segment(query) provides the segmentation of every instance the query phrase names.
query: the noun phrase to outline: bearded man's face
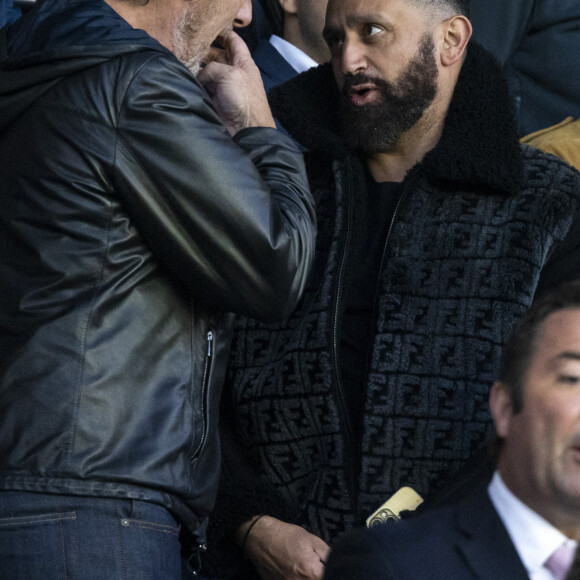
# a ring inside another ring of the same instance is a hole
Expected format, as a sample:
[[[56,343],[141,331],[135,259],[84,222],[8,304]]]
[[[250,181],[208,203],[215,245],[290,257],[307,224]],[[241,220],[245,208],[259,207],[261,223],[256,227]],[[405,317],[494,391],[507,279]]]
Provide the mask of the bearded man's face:
[[[371,154],[388,152],[398,142],[402,135],[416,124],[433,101],[437,93],[437,80],[438,74],[432,37],[426,33],[421,39],[417,52],[397,78],[391,82],[381,78],[360,73],[345,77],[341,93],[342,117],[342,131],[344,138],[349,146],[366,154]],[[364,98],[369,91],[373,91],[373,98]]]

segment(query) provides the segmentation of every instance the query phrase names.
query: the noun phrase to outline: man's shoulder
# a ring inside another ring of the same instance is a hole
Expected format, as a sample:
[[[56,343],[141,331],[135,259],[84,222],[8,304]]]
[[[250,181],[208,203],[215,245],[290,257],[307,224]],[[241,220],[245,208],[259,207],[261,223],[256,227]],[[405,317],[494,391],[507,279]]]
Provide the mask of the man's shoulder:
[[[170,53],[152,50],[142,50],[131,53],[120,54],[117,58],[112,59],[104,66],[108,67],[108,76],[114,78],[114,85],[117,93],[126,94],[144,98],[146,95],[157,94],[159,98],[180,98],[187,102],[200,102],[208,97],[199,82],[181,62]]]
[[[521,143],[520,146],[522,153],[525,168],[529,171],[536,169],[540,169],[547,173],[548,176],[553,176],[562,173],[570,176],[570,178],[575,180],[580,179],[580,171],[570,163],[580,161],[580,157],[576,160],[572,159],[572,153],[568,156],[561,154],[556,150],[548,149],[544,150],[530,143]]]
[[[482,497],[469,497],[463,501],[432,509],[409,516],[400,521],[389,520],[386,524],[377,525],[369,529],[357,529],[346,538],[346,542],[357,541],[369,542],[383,548],[395,561],[404,560],[412,555],[415,550],[428,547],[429,553],[433,550],[442,555],[441,549],[445,550],[454,543],[454,538],[462,533],[461,521],[463,512],[471,513],[474,504],[481,505]],[[428,554],[422,553],[422,559],[429,558]]]
[[[558,198],[563,201],[567,199],[574,204],[580,204],[580,171],[571,165],[562,158],[551,153],[545,152],[535,147],[525,144],[521,144],[524,172],[522,186],[522,196],[540,196],[547,204]]]
[[[532,133],[521,138],[521,142],[546,152],[551,153],[564,160],[576,168],[580,168],[580,119],[573,120],[573,117],[568,117],[561,122],[557,124]]]
[[[399,522],[378,526],[369,530],[358,530],[341,538],[332,551],[330,567],[334,572],[328,576],[334,580],[341,580],[348,577],[340,570],[359,570],[372,571],[372,575],[360,574],[360,578],[372,577],[380,580],[429,578],[434,579],[462,579],[477,577],[494,578],[498,580],[524,579],[526,574],[513,545],[487,494],[483,487],[461,502],[425,512]]]
[[[333,548],[330,565],[330,577],[334,580],[346,579],[345,570],[365,570],[356,578],[371,577],[382,580],[427,578],[442,578],[438,571],[445,568],[445,577],[461,578],[461,572],[464,567],[462,563],[458,563],[455,549],[460,538],[460,532],[456,524],[459,505],[450,505],[415,515],[401,521],[392,521],[367,529],[358,529],[342,537]]]

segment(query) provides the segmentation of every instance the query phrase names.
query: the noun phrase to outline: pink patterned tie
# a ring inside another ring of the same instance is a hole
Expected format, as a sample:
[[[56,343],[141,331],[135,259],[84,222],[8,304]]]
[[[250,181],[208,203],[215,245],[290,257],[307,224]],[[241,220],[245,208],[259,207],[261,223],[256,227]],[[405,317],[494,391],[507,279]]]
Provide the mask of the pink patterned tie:
[[[564,580],[567,572],[571,565],[574,558],[575,551],[573,547],[566,543],[561,545],[558,549],[556,549],[546,561],[544,565],[553,575],[558,580]]]

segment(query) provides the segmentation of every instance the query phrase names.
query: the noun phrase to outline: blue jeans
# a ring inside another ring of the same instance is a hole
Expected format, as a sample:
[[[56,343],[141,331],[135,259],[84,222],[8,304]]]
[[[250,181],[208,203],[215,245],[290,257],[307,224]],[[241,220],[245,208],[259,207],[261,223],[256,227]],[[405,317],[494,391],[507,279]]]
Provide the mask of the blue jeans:
[[[48,494],[0,491],[0,575],[3,580],[38,580],[42,579],[85,580],[181,580],[179,525],[171,514],[162,506],[137,500],[52,495]]]

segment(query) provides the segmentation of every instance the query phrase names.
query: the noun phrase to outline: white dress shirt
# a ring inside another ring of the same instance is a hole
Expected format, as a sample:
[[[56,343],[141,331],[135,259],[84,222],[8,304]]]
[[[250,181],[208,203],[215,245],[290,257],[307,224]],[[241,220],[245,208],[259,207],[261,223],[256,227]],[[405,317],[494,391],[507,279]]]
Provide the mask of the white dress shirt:
[[[526,569],[531,580],[554,580],[554,576],[544,567],[544,563],[557,548],[564,543],[568,543],[576,548],[578,543],[568,538],[538,514],[516,497],[506,486],[497,470],[488,487],[488,494],[514,545]]]
[[[299,73],[301,73],[313,67],[318,66],[318,63],[294,45],[290,43],[278,36],[272,35],[269,40],[269,41],[288,63]]]

